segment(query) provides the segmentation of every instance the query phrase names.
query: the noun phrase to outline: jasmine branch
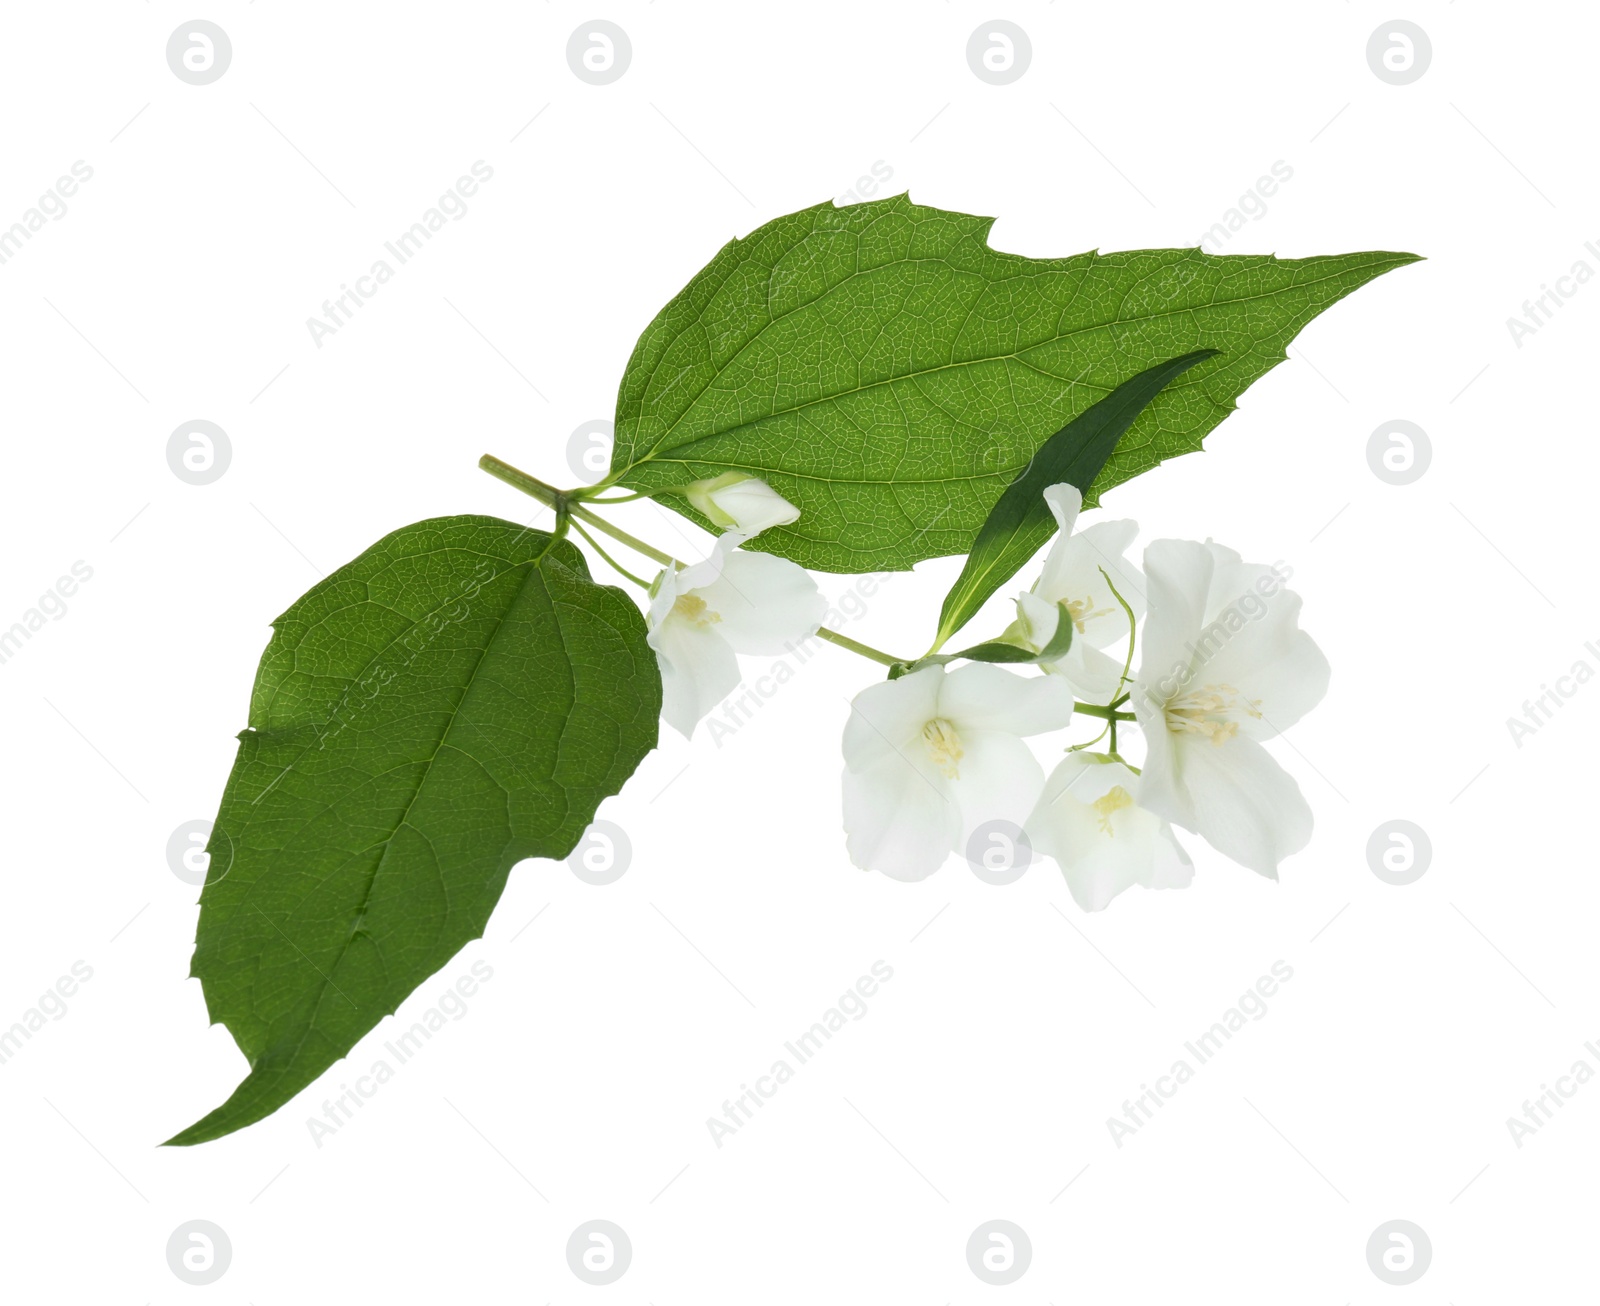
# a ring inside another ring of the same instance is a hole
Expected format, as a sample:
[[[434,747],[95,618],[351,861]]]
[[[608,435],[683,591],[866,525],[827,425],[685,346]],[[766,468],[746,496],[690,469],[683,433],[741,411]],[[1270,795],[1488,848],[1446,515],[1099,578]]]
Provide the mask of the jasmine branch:
[[[569,494],[491,455],[485,454],[479,459],[480,468],[499,479],[574,519],[574,525],[580,520],[665,567],[681,570],[686,564],[617,527],[576,500]],[[822,627],[815,632],[818,638],[885,666],[893,666],[907,661]],[[603,558],[621,573],[640,584],[645,584],[617,565],[586,532],[582,532]]]

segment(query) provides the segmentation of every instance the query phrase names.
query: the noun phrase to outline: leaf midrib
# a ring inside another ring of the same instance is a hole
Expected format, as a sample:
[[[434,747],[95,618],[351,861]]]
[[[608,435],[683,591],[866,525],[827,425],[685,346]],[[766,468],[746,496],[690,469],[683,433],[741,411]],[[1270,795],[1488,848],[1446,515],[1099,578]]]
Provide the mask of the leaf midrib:
[[[1266,300],[1335,280],[1354,270],[1369,268],[1382,261],[1381,256],[1369,262],[1316,278],[1262,293],[1128,317],[1122,317],[1065,331],[1016,351],[938,365],[915,372],[909,372],[806,401],[721,430],[713,431],[670,446],[664,445],[718,378],[726,372],[746,350],[757,344],[768,330],[795,314],[818,304],[857,277],[869,274],[856,271],[830,288],[826,293],[777,317],[772,317],[722,365],[686,405],[680,414],[646,454],[632,461],[614,475],[613,480],[619,483],[634,469],[650,462],[688,461],[656,457],[664,447],[676,452],[706,441],[733,435],[775,418],[800,413],[807,409],[878,389],[954,369],[1007,361],[1026,362],[1022,355],[1085,333],[1158,320],[1173,315],[1229,307]],[[880,265],[870,271],[913,263],[949,261],[945,259],[906,260]],[[1406,255],[1395,253],[1387,256],[1394,259],[1405,259]],[[985,285],[991,287],[999,282],[986,280]],[[682,339],[680,331],[672,340]]]
[[[428,618],[438,613],[451,603],[459,601],[458,596],[453,596],[416,617],[407,619],[407,625],[372,654],[357,673],[348,678],[349,682],[329,710],[325,721],[309,721],[290,726],[265,726],[252,728],[252,733],[263,740],[275,733],[309,726],[314,729],[335,719],[347,701],[351,691],[392,647]],[[301,642],[313,631],[327,625],[332,618],[359,607],[375,604],[401,615],[398,610],[379,603],[369,596],[358,603],[350,603],[321,615],[315,623],[310,624],[298,635]],[[413,558],[432,556],[453,551],[449,548],[427,550],[390,560],[384,570],[392,568],[396,563]],[[291,677],[287,674],[273,688],[271,698],[262,708],[263,713],[269,713]],[[509,564],[491,578],[491,583],[525,563]],[[297,759],[284,768],[285,772],[293,768],[314,746],[308,744]],[[483,552],[482,556],[506,565],[508,559]],[[318,746],[325,736],[319,732],[317,742]],[[368,579],[362,583],[370,587],[372,581]],[[265,791],[254,801],[259,802]],[[291,674],[299,669],[291,667]]]
[[[762,473],[775,472],[794,479],[815,481],[824,484],[848,484],[854,486],[943,485],[1003,478],[1012,479],[1032,461],[1031,457],[1016,467],[987,472],[944,476],[876,478],[872,477],[855,478],[823,476],[784,468],[768,467],[717,460],[727,470],[745,470]],[[687,466],[704,460],[673,457],[660,457],[649,460],[661,464],[679,464]],[[1165,393],[1175,393],[1181,390],[1202,388],[1198,381],[1168,386]],[[1107,388],[1087,382],[1081,384],[1109,395],[1115,387]],[[757,424],[753,422],[718,434],[730,434]],[[689,447],[687,443],[674,448]]]
[[[393,831],[382,843],[383,850],[368,877],[357,910],[357,924],[342,943],[317,990],[317,996],[300,1037],[284,1062],[290,1065],[317,1026],[317,1016],[338,971],[360,929],[360,923],[365,917],[372,891],[389,855],[393,839],[407,825],[410,813],[425,787],[437,758],[449,743],[451,734],[471,695],[479,674],[493,651],[507,624],[511,613],[520,601],[533,576],[540,574],[538,563],[525,563],[529,573],[500,618],[478,658],[456,705],[451,709],[440,737],[431,750],[411,796]],[[474,756],[458,746],[451,745],[468,756]]]

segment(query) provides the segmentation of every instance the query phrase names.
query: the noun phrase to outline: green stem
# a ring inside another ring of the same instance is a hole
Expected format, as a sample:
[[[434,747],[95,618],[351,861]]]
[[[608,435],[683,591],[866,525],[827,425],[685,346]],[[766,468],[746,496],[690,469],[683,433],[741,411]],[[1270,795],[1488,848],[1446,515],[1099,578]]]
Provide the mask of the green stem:
[[[480,458],[479,466],[483,470],[544,503],[583,521],[665,567],[682,569],[686,564],[623,531],[571,499],[567,494],[487,453]],[[816,631],[817,637],[885,666],[893,666],[905,660],[822,627]],[[603,558],[624,575],[628,574],[594,545]]]
[[[883,665],[894,666],[906,660],[894,656],[822,627],[815,632],[818,637]]]
[[[1126,721],[1136,721],[1135,713],[1116,711],[1113,707],[1077,702],[1073,705],[1075,713],[1100,718],[1111,722]]]
[[[624,503],[655,497],[659,491],[629,493],[609,498],[592,497],[587,495],[574,495],[574,500],[601,506]]]
[[[582,524],[574,520],[572,525],[584,539],[611,568],[639,587],[648,591],[650,587],[649,583],[620,565],[584,528]]]
[[[627,533],[576,502],[571,501],[567,494],[487,453],[480,458],[479,466],[483,470],[559,511],[564,506],[567,512],[663,566],[680,568],[684,565],[669,555]]]
[[[1100,566],[1099,570],[1112,594],[1122,608],[1129,622],[1130,632],[1128,649],[1118,686],[1119,691],[1128,681],[1131,664],[1135,651],[1136,633],[1136,620],[1130,605],[1116,588],[1105,568]],[[1112,752],[1115,753],[1115,735],[1113,726],[1112,743]]]
[[[1105,737],[1110,727],[1110,723],[1108,723],[1097,736],[1091,740],[1081,743],[1069,746],[1066,751],[1071,752],[1077,752],[1092,748],[1099,743],[1101,739]]]

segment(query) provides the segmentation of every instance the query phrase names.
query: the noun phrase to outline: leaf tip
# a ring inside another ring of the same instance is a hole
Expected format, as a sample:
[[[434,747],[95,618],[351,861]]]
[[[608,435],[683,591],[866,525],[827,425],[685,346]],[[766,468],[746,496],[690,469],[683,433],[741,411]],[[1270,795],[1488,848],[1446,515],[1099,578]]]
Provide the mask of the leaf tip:
[[[163,1148],[172,1147],[187,1147],[209,1140],[216,1135],[202,1128],[211,1117],[207,1116],[184,1129],[158,1145]]]

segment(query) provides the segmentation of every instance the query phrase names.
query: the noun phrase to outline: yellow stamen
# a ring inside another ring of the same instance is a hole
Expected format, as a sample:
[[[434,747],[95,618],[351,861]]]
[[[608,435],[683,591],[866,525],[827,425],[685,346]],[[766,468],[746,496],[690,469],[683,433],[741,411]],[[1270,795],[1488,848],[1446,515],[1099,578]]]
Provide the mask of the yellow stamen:
[[[947,719],[937,718],[927,722],[922,731],[923,743],[929,757],[944,776],[950,779],[959,779],[958,765],[964,755],[960,737],[953,723]]]
[[[677,596],[673,605],[673,614],[702,629],[721,621],[720,614],[709,609],[704,599],[692,593]]]
[[[1085,598],[1064,600],[1077,634],[1084,635],[1087,622],[1101,616],[1112,613],[1114,609],[1110,607],[1095,609],[1090,608],[1091,599]]]
[[[1134,801],[1128,791],[1119,785],[1112,788],[1091,804],[1098,815],[1100,830],[1109,837],[1114,837],[1115,832],[1111,824],[1111,817],[1117,812],[1134,806]]]
[[[1220,745],[1237,734],[1240,716],[1261,719],[1260,700],[1243,700],[1237,688],[1224,684],[1211,684],[1167,702],[1165,712],[1168,728],[1176,733],[1197,733],[1208,737],[1213,745]]]

